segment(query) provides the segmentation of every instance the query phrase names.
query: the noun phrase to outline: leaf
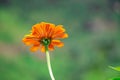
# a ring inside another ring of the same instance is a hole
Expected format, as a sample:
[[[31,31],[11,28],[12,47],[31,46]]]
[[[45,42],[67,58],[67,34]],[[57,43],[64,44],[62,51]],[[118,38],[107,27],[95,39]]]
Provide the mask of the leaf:
[[[116,67],[109,66],[109,68],[114,69],[112,70],[120,71],[120,66]]]
[[[111,80],[120,80],[120,78],[114,78]]]

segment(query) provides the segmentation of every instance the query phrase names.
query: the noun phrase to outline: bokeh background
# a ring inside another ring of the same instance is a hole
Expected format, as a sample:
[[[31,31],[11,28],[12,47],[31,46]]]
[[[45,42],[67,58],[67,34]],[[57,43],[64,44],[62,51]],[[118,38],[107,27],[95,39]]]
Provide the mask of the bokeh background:
[[[64,27],[69,35],[69,38],[62,40],[66,45],[62,48],[57,48],[52,52],[50,52],[51,58],[51,62],[53,70],[56,80],[108,80],[114,77],[120,77],[119,73],[109,68],[108,66],[120,66],[120,0],[0,0],[0,80],[50,80],[50,78],[47,67],[45,54],[38,52],[33,53],[29,51],[29,47],[25,46],[22,42],[22,39],[26,33],[27,35],[31,29],[32,25],[43,21],[53,23],[57,25],[60,24],[64,25]]]

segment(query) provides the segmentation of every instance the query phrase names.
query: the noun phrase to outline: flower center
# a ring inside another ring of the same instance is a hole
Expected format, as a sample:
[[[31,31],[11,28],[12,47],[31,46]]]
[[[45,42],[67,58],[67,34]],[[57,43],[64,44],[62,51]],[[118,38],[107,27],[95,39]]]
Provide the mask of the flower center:
[[[44,46],[48,46],[50,44],[51,40],[47,38],[43,38],[41,41]]]

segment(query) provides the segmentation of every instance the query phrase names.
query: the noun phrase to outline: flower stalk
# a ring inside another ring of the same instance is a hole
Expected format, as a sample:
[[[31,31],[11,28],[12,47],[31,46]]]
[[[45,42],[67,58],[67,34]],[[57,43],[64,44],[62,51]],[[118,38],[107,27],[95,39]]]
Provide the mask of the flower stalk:
[[[48,68],[50,76],[52,80],[55,80],[52,70],[50,60],[50,56],[48,50],[46,52],[46,56]]]

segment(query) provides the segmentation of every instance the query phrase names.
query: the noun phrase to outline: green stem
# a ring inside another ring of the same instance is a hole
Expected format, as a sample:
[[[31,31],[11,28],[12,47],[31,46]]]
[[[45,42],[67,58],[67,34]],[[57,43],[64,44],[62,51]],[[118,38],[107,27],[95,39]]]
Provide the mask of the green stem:
[[[48,68],[50,76],[52,80],[55,80],[52,70],[50,60],[50,56],[48,50],[46,50],[46,55]]]

